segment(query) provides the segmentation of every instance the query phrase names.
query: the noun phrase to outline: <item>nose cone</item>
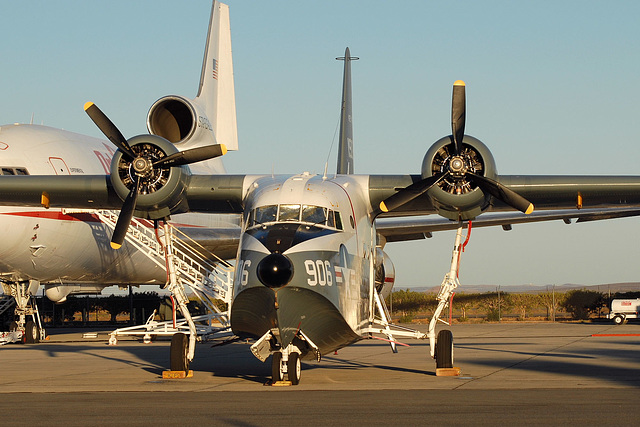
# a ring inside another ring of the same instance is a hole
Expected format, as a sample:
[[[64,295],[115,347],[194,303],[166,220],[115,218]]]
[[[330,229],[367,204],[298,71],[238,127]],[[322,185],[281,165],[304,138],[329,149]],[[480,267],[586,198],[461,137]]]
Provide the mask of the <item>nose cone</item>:
[[[258,278],[262,284],[270,288],[279,288],[289,283],[293,276],[293,266],[289,258],[279,253],[272,253],[261,260],[257,267],[257,274]]]

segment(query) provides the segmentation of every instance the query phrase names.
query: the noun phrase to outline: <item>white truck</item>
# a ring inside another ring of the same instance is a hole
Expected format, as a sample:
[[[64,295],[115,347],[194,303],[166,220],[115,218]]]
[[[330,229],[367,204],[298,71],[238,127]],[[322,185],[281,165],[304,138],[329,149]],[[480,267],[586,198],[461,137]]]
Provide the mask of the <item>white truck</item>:
[[[612,300],[610,312],[607,316],[607,318],[612,320],[617,325],[626,323],[628,319],[635,319],[639,318],[640,312],[640,298],[636,299],[616,299]]]

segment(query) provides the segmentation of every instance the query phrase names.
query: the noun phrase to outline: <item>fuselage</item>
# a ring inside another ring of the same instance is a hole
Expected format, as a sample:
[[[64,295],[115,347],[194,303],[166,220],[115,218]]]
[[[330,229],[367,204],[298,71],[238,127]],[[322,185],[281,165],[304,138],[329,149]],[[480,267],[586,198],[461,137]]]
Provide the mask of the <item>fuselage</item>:
[[[242,236],[238,254],[234,298],[231,310],[231,326],[237,335],[258,338],[270,330],[276,331],[280,345],[286,347],[298,332],[302,332],[315,343],[323,354],[345,346],[361,338],[360,329],[368,324],[370,317],[374,254],[375,250],[375,231],[368,209],[367,180],[351,175],[339,175],[331,179],[306,173],[287,177],[264,177],[254,180],[247,195]],[[287,274],[280,265],[270,265],[271,254],[290,263],[291,271]]]

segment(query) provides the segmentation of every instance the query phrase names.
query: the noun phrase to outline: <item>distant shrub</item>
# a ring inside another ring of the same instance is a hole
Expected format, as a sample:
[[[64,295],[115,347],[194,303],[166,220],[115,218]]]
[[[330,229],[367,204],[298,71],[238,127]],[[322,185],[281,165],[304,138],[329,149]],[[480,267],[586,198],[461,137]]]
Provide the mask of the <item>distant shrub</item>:
[[[605,302],[603,294],[595,291],[581,290],[571,290],[566,293],[566,296],[561,305],[565,310],[571,314],[573,319],[580,320],[585,320],[589,318],[591,313],[597,312],[598,309],[603,306]]]
[[[410,323],[414,320],[415,316],[415,313],[405,313],[407,314],[403,314],[399,319],[399,323]]]

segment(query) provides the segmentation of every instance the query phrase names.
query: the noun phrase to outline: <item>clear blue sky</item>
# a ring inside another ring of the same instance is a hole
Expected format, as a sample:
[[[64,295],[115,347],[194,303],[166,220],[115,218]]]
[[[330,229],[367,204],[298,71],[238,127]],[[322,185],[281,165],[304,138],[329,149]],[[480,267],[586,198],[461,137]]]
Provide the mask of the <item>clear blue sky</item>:
[[[640,3],[636,1],[447,1],[322,1],[230,1],[240,150],[227,156],[226,165],[230,173],[322,172],[337,126],[343,64],[333,58],[343,55],[346,45],[359,60],[353,66],[355,165],[357,173],[419,173],[423,155],[432,142],[450,132],[451,83],[460,78],[467,82],[467,133],[482,139],[492,150],[501,174],[640,174],[640,139],[635,125],[640,115],[640,89],[635,80],[640,74]],[[0,123],[29,122],[33,113],[35,122],[102,137],[81,109],[86,100],[96,101],[128,137],[145,132],[146,111],[157,98],[171,93],[194,97],[198,83],[210,7],[210,1],[54,1],[5,2],[2,6],[0,85]],[[562,222],[519,226],[507,233],[498,228],[475,231],[464,257],[460,278],[463,284],[594,284],[640,280],[640,218],[566,226]],[[398,286],[437,286],[448,269],[453,233],[441,233],[426,241],[389,244],[386,249],[396,263]],[[329,166],[335,168],[335,146]]]

